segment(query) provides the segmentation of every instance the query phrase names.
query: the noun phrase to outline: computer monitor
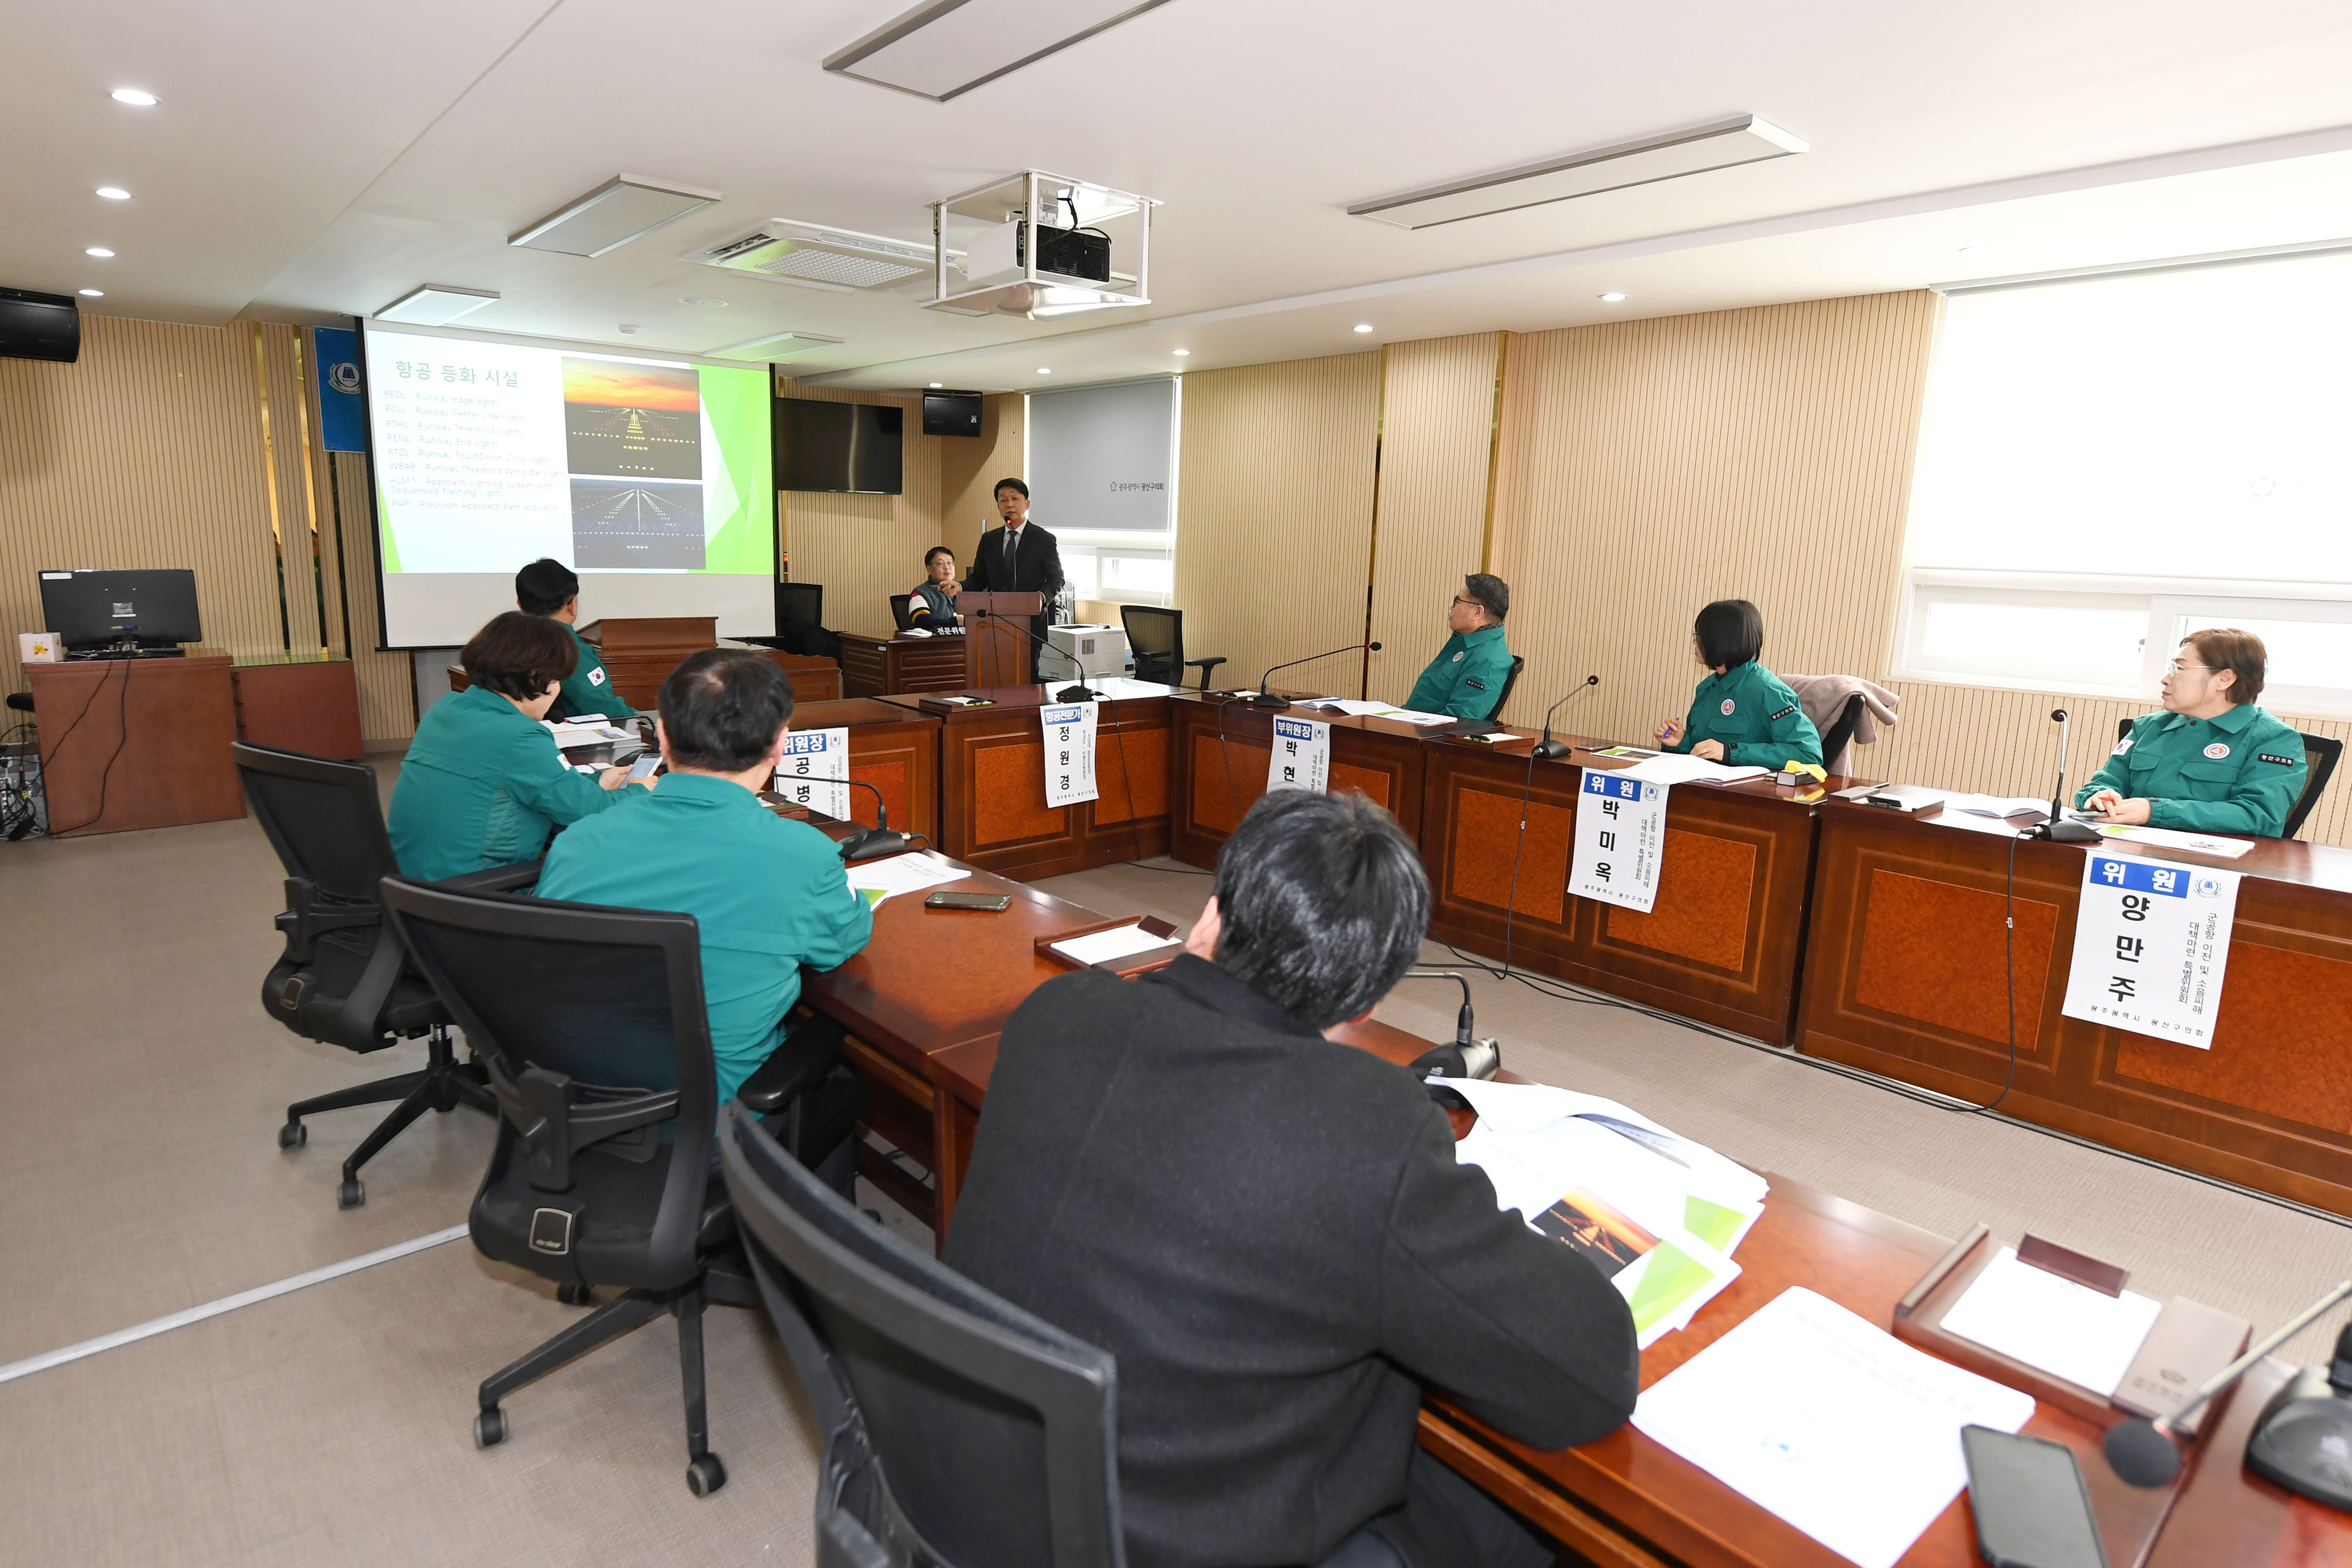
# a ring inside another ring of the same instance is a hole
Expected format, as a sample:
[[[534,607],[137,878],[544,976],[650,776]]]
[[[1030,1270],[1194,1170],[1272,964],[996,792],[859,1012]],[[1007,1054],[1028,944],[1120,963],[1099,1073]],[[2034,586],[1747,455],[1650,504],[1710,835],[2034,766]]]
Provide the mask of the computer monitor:
[[[132,570],[44,570],[38,573],[45,626],[69,653],[131,643],[142,647],[168,647],[203,641],[193,570],[185,569]]]

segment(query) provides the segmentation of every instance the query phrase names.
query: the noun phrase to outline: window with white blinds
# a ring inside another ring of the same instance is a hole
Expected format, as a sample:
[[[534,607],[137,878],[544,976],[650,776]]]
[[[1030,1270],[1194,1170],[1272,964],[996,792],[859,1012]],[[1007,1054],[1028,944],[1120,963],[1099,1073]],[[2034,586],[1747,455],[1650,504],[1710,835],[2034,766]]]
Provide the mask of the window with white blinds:
[[[1172,603],[1181,379],[1162,378],[1030,394],[1028,401],[1028,473],[1037,517],[1059,538],[1065,568],[1076,599],[1161,605]]]

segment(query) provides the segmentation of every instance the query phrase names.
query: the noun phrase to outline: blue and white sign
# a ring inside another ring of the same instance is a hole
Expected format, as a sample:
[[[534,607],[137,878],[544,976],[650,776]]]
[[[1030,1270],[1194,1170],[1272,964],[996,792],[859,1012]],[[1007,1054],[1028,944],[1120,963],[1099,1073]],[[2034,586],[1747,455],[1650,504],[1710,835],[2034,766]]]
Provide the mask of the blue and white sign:
[[[366,452],[367,425],[356,331],[320,328],[313,329],[312,345],[316,367],[322,449],[329,452]]]
[[[1331,727],[1328,722],[1276,716],[1273,722],[1273,743],[1266,784],[1267,792],[1282,789],[1301,789],[1328,794]]]
[[[1664,821],[1670,786],[1595,768],[1585,769],[1579,797],[1569,890],[1572,894],[1648,913],[1654,908],[1663,853]]]
[[[793,803],[839,821],[851,821],[847,727],[789,731],[774,779],[774,789]]]
[[[2086,856],[2070,969],[2063,1014],[2210,1051],[2222,988],[2241,873],[2095,852]]]
[[[1098,704],[1090,702],[1040,707],[1044,756],[1044,782],[1046,803],[1053,808],[1098,800],[1096,769]]]

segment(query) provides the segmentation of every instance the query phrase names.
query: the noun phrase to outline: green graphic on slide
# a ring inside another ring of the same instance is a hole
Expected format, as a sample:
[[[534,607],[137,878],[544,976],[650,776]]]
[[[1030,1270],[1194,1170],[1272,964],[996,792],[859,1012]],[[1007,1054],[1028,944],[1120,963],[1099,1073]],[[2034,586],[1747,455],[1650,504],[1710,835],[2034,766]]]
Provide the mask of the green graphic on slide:
[[[771,388],[765,371],[699,367],[699,388],[704,414],[715,437],[715,462],[707,456],[703,483],[706,521],[705,573],[773,575],[773,495],[769,422]]]
[[[386,574],[398,574],[402,570],[399,555],[392,526],[392,510],[380,478],[377,483],[377,516],[382,570]]]

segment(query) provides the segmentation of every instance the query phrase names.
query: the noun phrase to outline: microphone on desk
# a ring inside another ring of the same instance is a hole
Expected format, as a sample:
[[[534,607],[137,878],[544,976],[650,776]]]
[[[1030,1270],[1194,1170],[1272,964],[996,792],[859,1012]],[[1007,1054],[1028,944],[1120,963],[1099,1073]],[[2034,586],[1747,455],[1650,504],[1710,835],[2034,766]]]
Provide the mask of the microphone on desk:
[[[984,620],[999,622],[1026,638],[1038,648],[1049,653],[1059,653],[1050,643],[1019,623],[1016,619],[996,614],[992,610],[982,609],[978,613]],[[1101,695],[1084,684],[1087,677],[1082,666],[1079,670],[1080,683],[1066,686],[1055,694],[1055,700],[1063,703],[1102,700]]]
[[[2352,1280],[2347,1279],[2202,1384],[2179,1410],[2157,1420],[2134,1419],[2109,1428],[2103,1444],[2106,1458],[2117,1477],[2134,1487],[2150,1489],[2167,1485],[2181,1469],[2181,1453],[2175,1441],[2181,1425],[2217,1393],[2229,1386],[2283,1343],[2352,1293]],[[2253,1440],[2259,1442],[2263,1432],[2258,1425]],[[2263,1412],[2266,1424],[2273,1411]],[[2339,1336],[2339,1354],[2345,1348]]]
[[[2069,729],[2068,713],[2064,708],[2052,710],[2051,718],[2061,726],[2061,747],[2057,783],[2053,794],[2048,821],[2031,829],[2028,837],[2053,841],[2074,843],[2097,843],[2103,836],[2088,825],[2065,819],[2063,814]]]
[[[903,852],[911,846],[908,835],[889,829],[887,823],[887,804],[877,788],[862,780],[848,779],[840,781],[850,787],[866,789],[876,797],[877,810],[877,825],[872,828],[860,828],[844,838],[838,846],[844,862],[853,862]]]
[[[1455,971],[1412,969],[1403,978],[1452,979],[1461,987],[1462,998],[1454,1040],[1423,1053],[1411,1064],[1410,1071],[1425,1082],[1432,1079],[1460,1078],[1492,1079],[1500,1069],[1499,1044],[1494,1038],[1474,1040],[1475,1023],[1472,995],[1465,977]]]
[[[1379,652],[1383,646],[1379,641],[1369,641],[1269,667],[1262,676],[1257,692],[1251,700],[1254,706],[1272,710],[1283,710],[1293,706],[1291,699],[1270,693],[1265,689],[1268,679],[1274,673],[1349,652]]]
[[[1572,749],[1568,742],[1553,740],[1551,734],[1552,718],[1562,706],[1578,695],[1598,685],[1600,677],[1597,673],[1587,675],[1585,681],[1553,705],[1545,716],[1542,738],[1533,749],[1532,755],[1538,758],[1552,758],[1566,755]]]

